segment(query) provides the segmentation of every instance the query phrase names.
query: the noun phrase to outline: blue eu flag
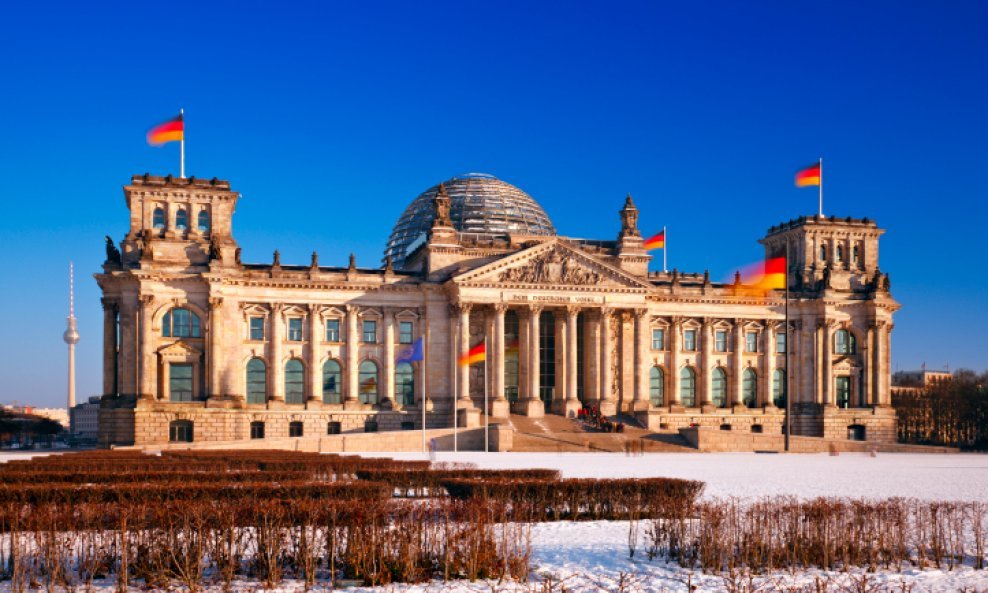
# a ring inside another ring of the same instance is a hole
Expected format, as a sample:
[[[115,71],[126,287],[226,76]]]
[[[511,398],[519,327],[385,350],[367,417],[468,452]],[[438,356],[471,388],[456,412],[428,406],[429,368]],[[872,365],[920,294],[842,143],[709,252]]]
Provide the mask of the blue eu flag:
[[[407,363],[424,360],[423,359],[424,344],[422,336],[412,344],[404,348],[397,356],[395,362],[398,363]]]

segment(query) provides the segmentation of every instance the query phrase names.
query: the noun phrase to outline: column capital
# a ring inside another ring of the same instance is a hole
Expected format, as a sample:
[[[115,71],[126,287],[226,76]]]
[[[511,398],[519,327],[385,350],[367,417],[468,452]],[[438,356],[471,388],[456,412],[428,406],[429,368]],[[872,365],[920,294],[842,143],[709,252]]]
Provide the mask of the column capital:
[[[683,322],[683,316],[674,315],[669,318],[671,326],[677,328],[681,326]]]
[[[115,299],[111,299],[104,297],[100,298],[101,304],[104,311],[116,311],[119,306],[119,302]]]
[[[582,307],[578,305],[567,305],[566,308],[567,315],[571,317],[571,318],[575,318],[582,311]]]
[[[494,304],[493,308],[496,314],[502,315],[506,313],[509,308],[509,304],[499,302]]]
[[[538,304],[529,305],[529,312],[535,315],[540,315],[544,309],[544,305]]]
[[[614,313],[615,309],[609,306],[603,306],[599,308],[599,313],[603,318],[608,318]]]
[[[632,311],[636,317],[640,319],[645,317],[647,316],[649,311],[648,308],[636,308]]]
[[[320,314],[321,310],[321,305],[313,303],[307,304],[307,309],[310,315],[316,316]]]
[[[272,314],[276,315],[280,314],[284,311],[285,307],[284,303],[279,302],[275,302],[270,305],[271,310]]]
[[[348,315],[352,315],[359,314],[361,307],[352,304],[348,304],[343,307]]]
[[[211,310],[214,310],[220,308],[224,300],[223,297],[211,297],[209,300],[209,305]]]
[[[140,297],[140,301],[143,306],[149,307],[153,304],[155,300],[155,296],[151,294],[142,294]]]

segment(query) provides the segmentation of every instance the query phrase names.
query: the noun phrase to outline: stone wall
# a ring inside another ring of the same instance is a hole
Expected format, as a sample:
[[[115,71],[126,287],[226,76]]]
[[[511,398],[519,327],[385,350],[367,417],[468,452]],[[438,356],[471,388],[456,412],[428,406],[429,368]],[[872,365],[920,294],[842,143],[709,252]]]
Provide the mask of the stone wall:
[[[706,427],[694,427],[679,429],[679,434],[700,452],[750,452],[754,451],[777,452],[784,452],[784,436],[780,434],[761,434],[727,431]],[[935,447],[899,444],[892,442],[873,442],[800,436],[793,436],[790,441],[790,452],[796,453],[845,452],[894,452],[939,453],[957,452],[957,450],[945,447]]]

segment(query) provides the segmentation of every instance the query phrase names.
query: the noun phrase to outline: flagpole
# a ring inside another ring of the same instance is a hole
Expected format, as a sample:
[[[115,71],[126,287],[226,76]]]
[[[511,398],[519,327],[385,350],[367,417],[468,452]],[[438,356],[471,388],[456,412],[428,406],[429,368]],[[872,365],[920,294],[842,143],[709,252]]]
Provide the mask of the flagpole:
[[[822,206],[823,202],[822,194],[823,188],[822,159],[820,156],[819,161],[819,185],[818,183],[819,197],[818,214],[822,219],[823,215],[823,210]]]
[[[484,401],[485,419],[484,434],[485,442],[484,451],[489,453],[489,423],[490,411],[488,401],[488,367],[487,346],[488,337],[486,335],[484,338],[485,345],[484,374]]]
[[[454,452],[458,452],[458,436],[457,432],[458,426],[458,398],[457,400],[458,375],[460,368],[458,357],[459,350],[458,346],[459,342],[459,337],[457,334],[454,338],[453,374],[453,404]]]
[[[667,230],[665,226],[663,228],[663,273],[667,272],[667,249],[668,241]]]
[[[182,138],[180,141],[180,178],[185,179],[185,152],[184,129],[184,108],[180,110],[180,114],[182,121]]]
[[[422,360],[420,365],[422,374],[422,393],[420,397],[422,436],[422,446],[423,452],[426,452],[426,408],[427,386],[427,371],[425,351],[426,349],[426,341],[423,334],[422,340],[423,342],[423,351]]]
[[[783,387],[785,399],[785,423],[784,448],[785,452],[790,452],[790,435],[791,431],[792,399],[790,392],[789,354],[790,350],[789,293],[789,269],[788,265],[789,245],[788,236],[786,240],[785,265],[785,380],[782,387]]]

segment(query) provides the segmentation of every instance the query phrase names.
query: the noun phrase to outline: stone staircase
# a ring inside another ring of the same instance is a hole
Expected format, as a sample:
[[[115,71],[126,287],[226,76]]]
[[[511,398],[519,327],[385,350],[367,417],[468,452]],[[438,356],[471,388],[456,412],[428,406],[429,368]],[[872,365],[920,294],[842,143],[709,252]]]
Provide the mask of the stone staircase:
[[[532,418],[525,416],[512,414],[508,421],[514,430],[512,450],[516,452],[625,452],[629,444],[640,447],[643,443],[645,452],[695,452],[688,442],[677,434],[668,433],[651,433],[635,425],[633,420],[627,417],[615,418],[625,423],[624,433],[607,433],[584,429],[582,422],[556,415],[548,414],[542,418]]]

